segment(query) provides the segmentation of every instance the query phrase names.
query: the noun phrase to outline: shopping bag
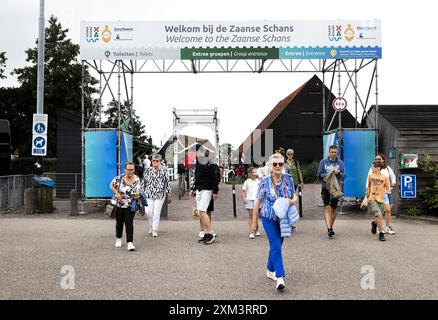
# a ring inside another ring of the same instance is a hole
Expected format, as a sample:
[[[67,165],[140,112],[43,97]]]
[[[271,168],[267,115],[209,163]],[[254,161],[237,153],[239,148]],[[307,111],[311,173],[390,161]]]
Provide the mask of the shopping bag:
[[[197,207],[196,203],[193,203],[192,206],[192,214],[194,218],[198,218],[200,217],[199,212],[197,208]]]
[[[367,198],[364,198],[360,206],[361,209],[366,209],[368,204],[368,202]]]

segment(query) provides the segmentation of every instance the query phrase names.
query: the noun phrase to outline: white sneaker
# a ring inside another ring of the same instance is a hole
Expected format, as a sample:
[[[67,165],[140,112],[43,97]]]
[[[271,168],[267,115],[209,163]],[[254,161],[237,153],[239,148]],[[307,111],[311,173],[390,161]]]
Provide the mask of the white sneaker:
[[[250,239],[255,239],[255,237],[254,233],[250,233],[249,236]]]
[[[389,226],[390,227],[386,227],[384,230],[384,232],[390,234],[390,235],[394,235],[395,233],[391,227]]]
[[[205,234],[204,231],[200,231],[198,235],[199,238],[203,238]]]
[[[158,235],[157,231],[152,231],[152,236],[154,237],[158,237]]]
[[[267,270],[267,277],[275,281],[277,281],[277,277],[275,275],[275,271],[273,272],[269,272],[271,271]]]
[[[135,251],[135,247],[133,243],[131,242],[129,242],[127,248],[128,251]]]
[[[260,232],[258,230],[255,234],[255,236],[261,236]]]
[[[150,227],[148,233],[148,234],[152,235],[152,230],[153,232],[152,227]]]
[[[117,238],[115,243],[115,247],[119,248],[122,247],[122,239]]]
[[[279,290],[281,290],[285,289],[285,285],[283,277],[278,277],[277,280],[276,288]]]

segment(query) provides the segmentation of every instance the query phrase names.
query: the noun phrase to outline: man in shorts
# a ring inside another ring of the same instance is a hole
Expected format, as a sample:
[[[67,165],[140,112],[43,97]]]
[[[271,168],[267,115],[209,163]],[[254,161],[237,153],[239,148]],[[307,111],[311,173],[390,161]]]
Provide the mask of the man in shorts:
[[[372,172],[368,175],[367,182],[366,196],[367,202],[368,211],[374,215],[375,221],[371,221],[371,230],[372,234],[376,234],[379,229],[379,235],[378,239],[381,241],[385,241],[384,233],[382,226],[382,217],[384,213],[384,202],[385,192],[388,192],[390,189],[390,183],[389,178],[381,173],[381,169],[383,166],[383,162],[375,160],[373,163]]]
[[[331,196],[326,183],[323,179],[329,175],[333,170],[340,186],[343,179],[344,181],[345,172],[345,168],[344,164],[342,160],[338,159],[338,150],[337,146],[333,145],[329,147],[329,157],[320,161],[317,174],[318,178],[322,180],[322,185],[321,194],[322,200],[324,204],[324,217],[327,229],[327,234],[329,238],[332,238],[335,234],[333,227],[336,217],[336,210],[338,203],[338,198],[334,198]]]
[[[205,148],[199,144],[196,147],[196,155],[195,180],[192,188],[190,194],[192,197],[196,195],[196,203],[198,211],[200,215],[201,222],[203,226],[204,236],[202,240],[203,243],[208,245],[214,242],[215,238],[212,231],[211,220],[207,212],[212,196],[213,200],[217,200],[219,179],[218,181],[216,170],[205,155]]]

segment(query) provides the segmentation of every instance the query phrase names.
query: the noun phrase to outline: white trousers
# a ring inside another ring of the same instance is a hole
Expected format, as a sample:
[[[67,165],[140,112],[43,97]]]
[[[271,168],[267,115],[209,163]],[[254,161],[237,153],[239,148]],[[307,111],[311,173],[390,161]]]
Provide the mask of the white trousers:
[[[147,198],[147,201],[148,205],[146,208],[146,214],[149,224],[152,228],[153,231],[158,231],[158,228],[160,220],[161,210],[165,200],[165,198],[161,199],[153,199]]]

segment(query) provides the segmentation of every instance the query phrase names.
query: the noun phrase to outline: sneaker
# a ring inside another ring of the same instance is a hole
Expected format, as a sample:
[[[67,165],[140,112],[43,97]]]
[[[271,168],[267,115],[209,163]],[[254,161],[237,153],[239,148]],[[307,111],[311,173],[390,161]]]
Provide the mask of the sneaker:
[[[256,231],[255,236],[261,236],[260,232],[258,231]]]
[[[206,234],[204,241],[204,244],[209,245],[207,244],[212,244],[214,242],[215,238],[213,235],[214,234]]]
[[[135,247],[133,243],[131,242],[129,242],[127,247],[128,251],[135,251]]]
[[[122,239],[117,238],[115,243],[115,247],[119,248],[122,247]]]
[[[386,227],[384,231],[385,231],[385,233],[392,235],[396,234],[395,233],[395,231],[389,226],[387,227]]]
[[[371,232],[372,234],[376,234],[377,232],[377,225],[375,221],[372,221],[371,224]]]
[[[278,277],[277,280],[276,288],[281,291],[281,290],[285,289],[285,285],[283,277]]]
[[[267,270],[267,277],[275,281],[277,281],[277,278],[275,274],[275,270],[274,272],[269,272],[271,271]]]
[[[211,231],[214,238],[218,237],[217,236],[217,235],[213,230]]]
[[[379,234],[379,238],[377,238],[381,241],[386,241],[385,237],[383,232],[380,232]]]
[[[153,229],[152,231],[152,227],[150,227],[148,233],[150,235],[152,235]]]
[[[204,236],[202,238],[198,239],[198,242],[201,243],[205,241],[206,235],[205,233]]]
[[[205,234],[204,231],[200,231],[198,235],[199,238],[204,238]]]
[[[255,234],[254,233],[250,233],[249,236],[250,239],[255,239]]]
[[[152,231],[152,236],[154,237],[158,237],[158,235],[157,231]]]
[[[327,233],[329,238],[332,238],[334,236],[334,232],[333,229],[329,229]]]

